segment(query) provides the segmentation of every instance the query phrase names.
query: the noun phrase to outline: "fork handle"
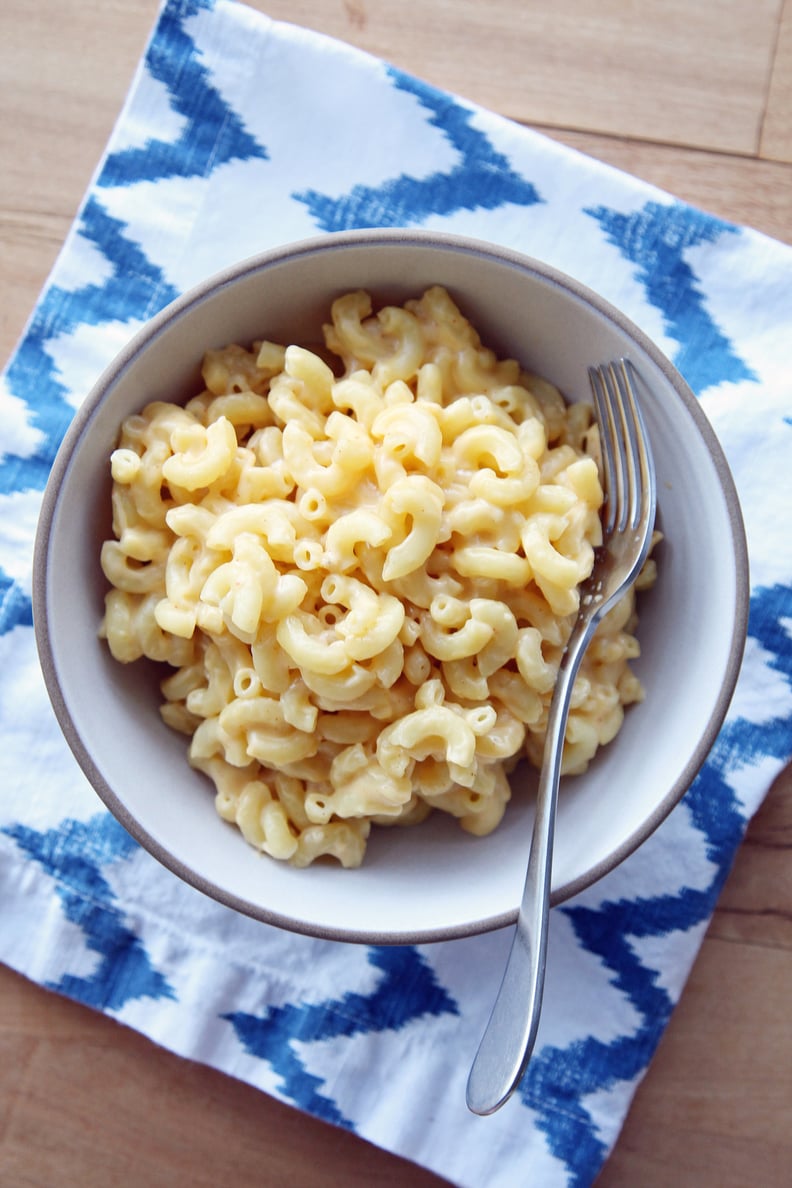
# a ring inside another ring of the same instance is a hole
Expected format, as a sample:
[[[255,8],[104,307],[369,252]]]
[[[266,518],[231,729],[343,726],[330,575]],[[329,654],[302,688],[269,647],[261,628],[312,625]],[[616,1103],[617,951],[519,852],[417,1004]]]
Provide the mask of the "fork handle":
[[[525,1070],[535,1042],[540,1017],[546,961],[553,843],[563,744],[573,684],[584,652],[596,624],[578,619],[562,659],[550,708],[536,803],[536,812],[524,888],[511,948],[498,994],[469,1075],[467,1090],[467,1107],[478,1115],[488,1115],[500,1108],[510,1096]]]

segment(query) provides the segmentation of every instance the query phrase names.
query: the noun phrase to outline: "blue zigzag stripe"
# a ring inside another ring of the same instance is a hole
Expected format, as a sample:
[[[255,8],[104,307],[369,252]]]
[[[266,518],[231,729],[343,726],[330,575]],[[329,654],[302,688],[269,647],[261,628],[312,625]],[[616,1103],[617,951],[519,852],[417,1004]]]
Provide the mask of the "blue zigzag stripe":
[[[81,233],[86,240],[96,246],[111,266],[111,275],[101,284],[88,284],[73,292],[54,285],[47,290],[37,308],[29,330],[9,366],[7,374],[9,385],[33,410],[33,425],[43,434],[44,442],[34,456],[10,460],[0,472],[0,493],[23,489],[41,489],[45,486],[56,452],[73,416],[73,409],[66,399],[66,391],[46,346],[57,335],[71,332],[80,325],[96,325],[116,320],[145,319],[177,296],[177,291],[166,282],[161,269],[149,261],[138,245],[124,234],[124,226],[119,220],[111,218],[95,198],[89,198],[81,214]]]
[[[9,631],[15,626],[32,627],[33,623],[32,606],[31,599],[16,582],[6,576],[0,566],[0,636]]]
[[[100,204],[93,198],[86,203],[81,219],[83,236],[98,247],[112,266],[112,275],[101,285],[88,285],[74,292],[52,285],[38,304],[33,320],[8,369],[7,378],[10,389],[23,398],[33,411],[32,423],[42,434],[41,444],[31,457],[8,457],[0,471],[0,495],[22,490],[40,490],[45,487],[57,450],[74,414],[47,345],[56,333],[69,332],[81,324],[94,325],[117,319],[123,321],[135,316],[144,319],[178,295],[165,281],[161,270],[150,263],[140,248],[124,235],[122,223],[108,216]],[[32,625],[31,598],[0,569],[0,636],[19,625]]]
[[[402,174],[378,187],[356,185],[345,197],[332,198],[315,190],[294,194],[295,199],[305,204],[321,229],[331,231],[368,227],[397,227],[421,224],[432,215],[447,215],[459,210],[493,209],[509,203],[528,206],[542,201],[533,185],[513,170],[507,158],[496,150],[486,135],[471,126],[472,112],[448,96],[394,68],[388,71],[397,88],[414,95],[432,115],[428,122],[441,130],[462,158],[461,163],[447,173],[437,172],[422,180]]]
[[[637,277],[644,286],[650,302],[663,313],[668,333],[681,345],[673,360],[693,390],[699,395],[707,388],[724,382],[757,381],[757,376],[735,353],[729,340],[718,327],[709,313],[694,273],[684,257],[685,250],[704,242],[714,242],[723,235],[740,233],[737,227],[680,203],[666,205],[648,201],[642,209],[628,215],[602,206],[584,211],[600,223],[608,238],[629,261],[637,265]]]
[[[136,848],[136,844],[108,812],[94,817],[86,823],[66,818],[58,827],[42,833],[20,824],[2,830],[48,874],[56,880],[56,890],[67,919],[83,931],[87,948],[102,957],[92,976],[80,976],[64,973],[60,979],[44,983],[50,989],[102,1010],[119,1010],[128,1001],[143,998],[176,998],[173,989],[161,973],[154,968],[139,937],[125,925],[123,912],[116,906],[114,893],[102,873],[102,868],[128,857]]]
[[[74,412],[47,346],[56,336],[68,334],[81,325],[98,325],[113,321],[146,320],[178,296],[178,290],[167,281],[163,272],[128,235],[126,225],[110,216],[95,195],[88,197],[79,217],[80,233],[111,263],[111,276],[101,284],[88,284],[72,292],[57,285],[50,286],[38,304],[30,326],[7,370],[8,388],[32,408],[32,424],[43,434],[42,444],[32,456],[9,456],[0,470],[0,495],[23,490],[43,490],[55,456]],[[123,150],[108,156],[97,179],[98,188],[127,185],[174,176],[204,176],[231,160],[268,156],[210,83],[207,70],[199,64],[195,44],[185,31],[185,22],[202,9],[212,9],[214,0],[183,0],[165,6],[145,61],[150,74],[167,85],[174,109],[188,119],[183,132],[174,144],[152,139],[144,148]],[[32,621],[30,599],[0,567],[0,635]]]
[[[209,81],[208,71],[198,60],[194,43],[184,30],[185,21],[199,11],[214,9],[214,0],[182,0],[179,4],[171,3],[164,9],[146,57],[146,66],[150,74],[168,87],[173,109],[185,118],[185,126],[177,142],[150,139],[145,147],[116,152],[107,160],[98,180],[99,187],[124,186],[143,180],[160,180],[171,176],[190,177],[208,175],[220,166],[233,160],[267,159],[268,154],[246,130],[240,118],[225,102]]]
[[[684,889],[675,895],[658,896],[651,899],[606,903],[596,909],[581,906],[560,909],[571,919],[576,936],[587,950],[598,955],[643,1020],[634,1033],[607,1044],[590,1038],[567,1049],[545,1049],[533,1060],[518,1093],[535,1110],[552,1152],[568,1165],[579,1188],[589,1184],[607,1152],[582,1101],[586,1095],[634,1078],[648,1065],[675,1006],[667,992],[655,984],[655,973],[641,964],[628,941],[630,937],[662,936],[676,930],[687,930],[711,916],[746,827],[742,810],[726,778],[729,771],[752,753],[787,759],[791,720],[778,717],[760,726],[740,718],[724,727],[707,762],[687,794],[686,803],[695,824],[707,840],[708,856],[717,868],[712,884],[703,890]],[[773,658],[771,664],[792,686],[792,659],[781,621],[792,614],[790,590],[778,586],[759,590],[752,601],[749,632]],[[559,1101],[565,1103],[562,1116],[556,1111]]]
[[[329,1122],[354,1131],[354,1123],[341,1112],[333,1100],[319,1091],[323,1081],[308,1072],[293,1046],[294,1042],[307,1043],[388,1030],[397,1031],[423,1016],[459,1015],[457,1004],[435,978],[433,970],[414,947],[373,947],[368,950],[368,961],[385,974],[372,994],[366,995],[349,992],[340,999],[307,1005],[292,1004],[271,1008],[261,1017],[239,1012],[223,1016],[233,1027],[238,1039],[248,1053],[268,1061],[280,1078],[280,1090],[301,1108]]]

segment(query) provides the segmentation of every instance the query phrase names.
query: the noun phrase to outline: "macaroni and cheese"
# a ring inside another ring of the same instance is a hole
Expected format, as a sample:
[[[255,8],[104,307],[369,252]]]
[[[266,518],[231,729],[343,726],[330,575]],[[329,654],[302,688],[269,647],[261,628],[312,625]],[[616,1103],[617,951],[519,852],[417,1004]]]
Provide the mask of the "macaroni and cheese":
[[[601,535],[597,434],[588,405],[567,405],[555,387],[488,350],[443,287],[435,287],[401,307],[374,308],[366,292],[348,292],[333,303],[322,352],[264,341],[205,352],[202,391],[184,407],[157,401],[125,420],[111,461],[114,539],[104,542],[100,561],[110,584],[102,630],[114,657],[125,664],[146,656],[173,669],[162,683],[164,722],[189,736],[189,762],[214,781],[217,811],[260,850],[301,867],[326,854],[350,867],[360,865],[372,825],[415,824],[437,809],[477,835],[497,827],[510,795],[508,773],[523,756],[538,765],[557,669]],[[643,693],[627,662],[638,654],[632,592],[605,618],[587,652],[574,689],[562,770],[579,773],[620,728],[624,707]]]

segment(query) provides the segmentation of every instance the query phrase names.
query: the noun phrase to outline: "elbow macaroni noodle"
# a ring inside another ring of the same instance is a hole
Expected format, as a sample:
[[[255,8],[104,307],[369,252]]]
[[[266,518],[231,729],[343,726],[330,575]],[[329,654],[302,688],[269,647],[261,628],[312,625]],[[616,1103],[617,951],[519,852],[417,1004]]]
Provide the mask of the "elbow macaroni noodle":
[[[208,351],[203,362],[204,391],[183,407],[156,401],[125,421],[111,461],[114,539],[104,543],[100,560],[109,583],[102,633],[119,662],[148,657],[174,669],[162,683],[164,722],[190,736],[189,760],[215,783],[217,812],[258,849],[302,867],[327,854],[349,867],[361,864],[372,824],[417,824],[434,809],[451,814],[472,834],[485,835],[498,825],[510,796],[507,774],[523,756],[538,765],[558,664],[601,538],[597,435],[588,406],[567,406],[556,389],[487,349],[444,289],[436,286],[401,308],[373,309],[367,293],[352,292],[335,300],[325,336],[328,355],[338,358],[340,378],[317,352],[265,342]],[[588,650],[575,686],[565,745],[564,772],[580,772],[621,727],[624,706],[643,697],[627,662],[638,654],[632,593],[605,618]],[[641,581],[650,584],[654,562],[650,560]]]

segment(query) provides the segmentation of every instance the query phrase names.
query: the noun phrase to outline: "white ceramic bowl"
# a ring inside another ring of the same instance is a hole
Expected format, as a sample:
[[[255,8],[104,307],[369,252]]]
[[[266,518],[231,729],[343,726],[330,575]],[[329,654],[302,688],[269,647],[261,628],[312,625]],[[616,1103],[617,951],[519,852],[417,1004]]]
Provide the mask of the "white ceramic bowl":
[[[685,383],[653,344],[608,303],[543,264],[488,245],[420,232],[365,231],[339,234],[269,252],[221,273],[171,305],[131,341],[89,394],[62,445],[45,497],[35,553],[34,620],[46,682],[64,733],[94,788],[129,831],[165,865],[206,893],[244,913],[294,930],[339,939],[384,943],[426,941],[462,936],[505,925],[516,918],[531,831],[530,796],[515,796],[499,829],[486,839],[472,838],[441,813],[419,828],[374,830],[361,870],[318,864],[301,871],[259,855],[216,816],[210,783],[186,764],[185,739],[160,723],[157,676],[147,664],[120,666],[97,637],[106,586],[99,565],[100,542],[109,534],[109,457],[122,419],[151,400],[185,398],[197,389],[199,360],[206,347],[259,338],[314,343],[333,297],[352,288],[366,287],[379,299],[400,302],[436,282],[446,286],[489,345],[555,382],[570,399],[589,399],[587,365],[629,354],[642,380],[641,396],[655,456],[662,530],[658,583],[641,601],[641,658],[635,667],[647,690],[644,704],[630,708],[618,739],[602,751],[586,775],[562,781],[553,872],[553,902],[560,902],[612,869],[650,834],[682,796],[707,755],[730,701],[746,634],[747,568],[741,516],[728,468],[710,427]]]

